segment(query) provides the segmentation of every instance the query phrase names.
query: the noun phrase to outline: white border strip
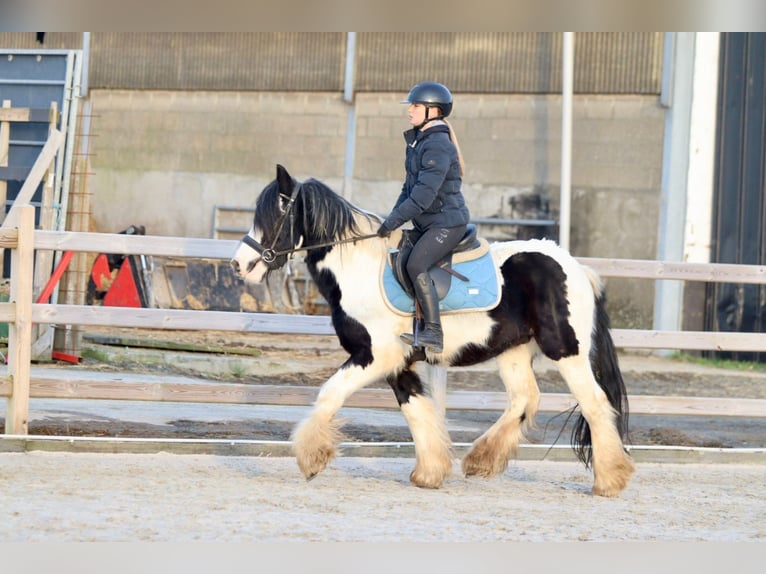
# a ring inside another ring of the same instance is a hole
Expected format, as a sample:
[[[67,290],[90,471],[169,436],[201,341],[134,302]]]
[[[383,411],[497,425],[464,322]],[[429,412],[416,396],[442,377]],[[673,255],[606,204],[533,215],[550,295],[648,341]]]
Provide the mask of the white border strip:
[[[82,452],[104,452],[104,447],[113,447],[110,453],[129,454],[133,453],[150,454],[156,453],[201,454],[252,456],[256,449],[261,456],[292,456],[291,441],[235,439],[212,439],[56,436],[38,435],[0,435],[0,453],[37,451]],[[636,445],[627,447],[636,462],[700,463],[733,463],[766,464],[766,448],[728,448],[655,445]],[[414,458],[414,444],[410,442],[344,442],[339,445],[341,456],[351,457]],[[571,446],[564,444],[527,444],[520,445],[517,460],[576,461]],[[471,443],[453,443],[453,450],[458,455],[470,450]],[[151,448],[134,448],[130,447],[155,447]]]

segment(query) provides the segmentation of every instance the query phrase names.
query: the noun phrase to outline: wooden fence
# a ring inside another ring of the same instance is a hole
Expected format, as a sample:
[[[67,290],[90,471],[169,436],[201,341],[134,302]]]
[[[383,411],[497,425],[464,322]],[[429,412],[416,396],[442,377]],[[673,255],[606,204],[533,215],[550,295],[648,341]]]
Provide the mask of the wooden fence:
[[[9,350],[7,376],[0,378],[0,397],[7,397],[5,433],[26,436],[30,397],[226,403],[309,405],[315,400],[317,388],[292,388],[289,394],[281,387],[227,383],[200,384],[160,380],[128,381],[91,380],[63,383],[59,380],[40,377],[30,380],[31,324],[91,325],[180,330],[202,330],[325,335],[333,333],[329,317],[321,316],[108,307],[33,303],[33,269],[34,253],[41,250],[131,254],[228,260],[236,248],[237,241],[133,235],[39,231],[34,230],[34,208],[20,205],[17,228],[0,228],[0,248],[11,250],[12,264],[10,302],[0,304],[0,322],[9,322]],[[766,267],[755,266],[580,258],[603,276],[672,280],[747,283],[766,283]],[[766,347],[766,333],[746,333],[634,330],[613,329],[616,346],[624,348],[762,351]],[[632,413],[766,416],[766,401],[754,399],[726,399],[631,396]],[[447,409],[495,410],[505,408],[505,393],[455,391],[446,394]],[[363,388],[351,398],[347,406],[395,408],[396,404],[390,391]],[[543,394],[540,410],[560,411],[573,405],[570,395]]]

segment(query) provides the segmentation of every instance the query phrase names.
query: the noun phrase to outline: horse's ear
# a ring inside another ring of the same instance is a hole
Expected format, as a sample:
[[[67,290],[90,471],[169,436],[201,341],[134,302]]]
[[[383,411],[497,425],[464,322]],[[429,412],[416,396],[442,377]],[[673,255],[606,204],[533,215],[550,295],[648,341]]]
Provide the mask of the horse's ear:
[[[276,179],[280,193],[281,193],[289,197],[292,193],[292,190],[294,186],[294,181],[292,177],[285,168],[281,165],[277,163],[277,170]]]

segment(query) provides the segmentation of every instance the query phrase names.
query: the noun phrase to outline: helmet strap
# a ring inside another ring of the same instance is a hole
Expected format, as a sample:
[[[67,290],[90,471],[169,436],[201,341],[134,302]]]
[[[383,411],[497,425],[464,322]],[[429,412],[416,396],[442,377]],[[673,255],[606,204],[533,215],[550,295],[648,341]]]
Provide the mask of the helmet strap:
[[[442,120],[445,116],[440,114],[432,118],[428,117],[429,110],[433,108],[440,109],[439,106],[430,105],[425,105],[425,118],[423,122],[416,126],[414,126],[414,129],[419,131],[428,123],[433,121]]]

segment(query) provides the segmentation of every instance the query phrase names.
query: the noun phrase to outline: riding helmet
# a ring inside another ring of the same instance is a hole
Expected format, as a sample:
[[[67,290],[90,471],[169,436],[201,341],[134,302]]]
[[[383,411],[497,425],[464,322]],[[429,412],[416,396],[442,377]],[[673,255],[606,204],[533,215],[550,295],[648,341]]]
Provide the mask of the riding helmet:
[[[452,95],[448,88],[441,83],[433,82],[422,82],[414,86],[410,91],[406,99],[400,103],[407,104],[423,104],[427,106],[437,106],[441,109],[442,117],[447,117],[451,113],[453,100]]]

